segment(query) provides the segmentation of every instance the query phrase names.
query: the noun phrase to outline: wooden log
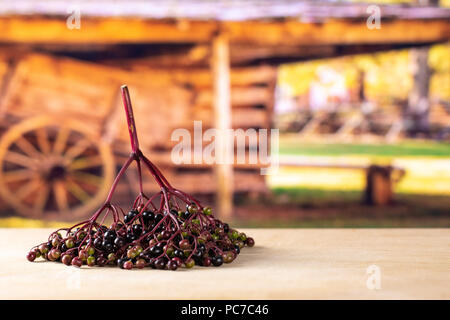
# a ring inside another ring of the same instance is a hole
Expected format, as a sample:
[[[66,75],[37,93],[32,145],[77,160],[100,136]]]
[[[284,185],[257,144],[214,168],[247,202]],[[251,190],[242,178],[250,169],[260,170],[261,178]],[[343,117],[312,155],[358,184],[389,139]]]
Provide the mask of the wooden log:
[[[231,116],[231,128],[241,128],[245,129],[250,128],[269,128],[269,115],[267,110],[254,108],[233,108]],[[213,127],[213,111],[211,108],[201,107],[197,107],[192,110],[192,117],[187,120],[195,119],[195,121],[202,121],[203,129]],[[186,128],[192,127],[192,122],[186,122]]]
[[[231,90],[231,95],[230,97],[232,106],[253,105],[264,105],[268,103],[271,99],[274,93],[263,87],[257,87],[249,86],[247,87],[233,87]],[[202,106],[211,106],[214,98],[214,93],[209,90],[201,90],[197,95],[194,104]]]
[[[181,173],[166,169],[164,173],[166,177],[174,187],[189,193],[198,195],[203,194],[213,194],[219,192],[219,187],[216,182],[216,178],[213,171],[209,170],[198,172],[187,172]],[[258,170],[253,172],[239,171],[234,171],[233,189],[235,193],[244,192],[268,193],[269,191],[265,182],[264,176],[260,175]],[[145,191],[155,192],[159,191],[158,186],[154,182],[147,178],[145,178],[143,182]],[[127,183],[120,183],[117,189],[119,194],[128,194],[130,191],[130,185]],[[138,185],[132,180],[132,188]]]
[[[111,65],[118,67],[126,67],[133,71],[138,77],[142,77],[143,81],[151,81],[155,79],[164,79],[167,81],[173,81],[178,84],[190,86],[196,89],[212,89],[213,83],[213,79],[210,70],[205,68],[176,68],[170,67],[170,73],[167,72],[168,68],[149,66],[145,62],[137,63],[133,60],[120,60]],[[276,79],[276,68],[269,66],[258,66],[256,67],[235,67],[230,70],[230,81],[232,86],[264,85]]]
[[[229,40],[225,34],[219,34],[212,40],[212,51],[211,68],[213,76],[214,100],[214,120],[215,128],[223,132],[231,128],[231,105],[230,82]],[[230,217],[232,213],[233,201],[233,173],[232,166],[226,163],[227,157],[231,152],[230,142],[226,139],[225,135],[220,135],[216,142],[219,153],[218,157],[222,163],[216,166],[216,182],[218,187],[217,198],[219,213],[224,217]]]
[[[330,19],[321,23],[308,23],[302,22],[297,19],[287,19],[283,21],[246,21],[222,22],[220,26],[229,36],[230,43],[268,45],[303,45],[389,43],[425,43],[441,41],[447,41],[450,37],[450,26],[445,18],[438,19],[395,19],[388,21],[382,21],[382,28],[378,30],[371,30],[366,27],[366,18],[359,21],[351,21],[343,19],[335,20]],[[61,18],[2,16],[0,20],[0,30],[5,30],[0,35],[0,42],[18,42],[35,43],[50,42],[87,44],[92,43],[102,44],[127,43],[208,43],[213,36],[218,30],[218,24],[214,21],[189,21],[182,27],[178,24],[169,21],[133,18],[101,18],[87,17],[83,19],[83,26],[81,30],[71,30],[67,28],[65,19]],[[126,29],[128,32],[119,32]]]

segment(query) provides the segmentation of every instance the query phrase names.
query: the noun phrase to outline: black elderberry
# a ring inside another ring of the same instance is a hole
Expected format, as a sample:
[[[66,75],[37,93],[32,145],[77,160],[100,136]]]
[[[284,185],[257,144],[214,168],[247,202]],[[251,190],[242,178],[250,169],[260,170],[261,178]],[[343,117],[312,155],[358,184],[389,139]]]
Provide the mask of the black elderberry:
[[[138,224],[136,224],[132,226],[132,230],[133,234],[135,234],[137,236],[141,235],[141,234],[143,230],[142,225]]]
[[[212,264],[215,266],[219,266],[223,264],[223,260],[222,256],[218,255],[214,257],[211,260]]]
[[[115,237],[114,244],[117,248],[119,248],[123,247],[126,243],[126,242],[123,238],[119,237],[117,237],[116,239]]]
[[[105,232],[104,237],[105,240],[112,241],[116,238],[116,232],[113,230],[109,230]]]
[[[113,243],[112,243],[108,241],[103,241],[102,244],[102,248],[107,252],[112,252],[114,249]]]
[[[150,253],[153,257],[157,257],[163,253],[163,249],[157,246],[152,246],[154,247],[151,247],[149,251]]]
[[[142,217],[145,223],[147,223],[153,220],[154,220],[155,216],[153,212],[148,210],[147,210],[143,212]]]
[[[166,261],[165,258],[159,258],[155,260],[154,264],[157,269],[164,269],[166,265]]]
[[[102,240],[101,238],[97,238],[93,241],[93,245],[97,248],[101,248],[102,246]]]
[[[182,258],[184,258],[184,252],[181,250],[176,249],[174,252],[175,257]]]
[[[117,265],[121,268],[123,269],[123,264],[127,261],[129,261],[129,259],[125,258],[121,258],[117,260]]]
[[[130,223],[133,218],[138,214],[138,211],[133,209],[134,210],[130,210],[128,214],[124,217],[124,221],[126,224]]]
[[[193,253],[193,258],[200,259],[202,258],[203,253],[201,251],[197,250]]]
[[[134,241],[138,239],[137,238],[135,234],[131,233],[127,233],[126,239],[129,243]]]

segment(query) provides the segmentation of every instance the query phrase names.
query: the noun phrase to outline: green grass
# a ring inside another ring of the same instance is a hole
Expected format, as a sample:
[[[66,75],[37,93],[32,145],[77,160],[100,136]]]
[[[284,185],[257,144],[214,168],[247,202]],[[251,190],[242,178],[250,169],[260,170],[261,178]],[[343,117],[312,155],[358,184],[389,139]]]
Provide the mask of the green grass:
[[[280,140],[280,155],[297,155],[320,156],[338,156],[347,155],[395,157],[450,157],[450,143],[429,141],[408,141],[395,144],[351,144],[337,143],[333,144],[323,143],[313,143],[309,142],[303,143],[300,138],[296,141],[293,139],[287,139],[282,137]]]

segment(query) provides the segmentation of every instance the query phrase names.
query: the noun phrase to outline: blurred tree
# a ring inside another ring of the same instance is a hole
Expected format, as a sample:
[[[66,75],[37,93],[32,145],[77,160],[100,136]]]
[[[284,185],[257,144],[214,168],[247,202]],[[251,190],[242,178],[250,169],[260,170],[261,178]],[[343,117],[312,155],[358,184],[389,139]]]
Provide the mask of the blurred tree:
[[[418,48],[411,50],[411,61],[413,68],[413,75],[414,83],[409,95],[408,104],[404,119],[405,123],[405,128],[412,134],[423,133],[427,134],[429,131],[429,112],[430,108],[429,93],[429,89],[431,73],[431,70],[428,64],[429,50],[428,46],[423,48]]]

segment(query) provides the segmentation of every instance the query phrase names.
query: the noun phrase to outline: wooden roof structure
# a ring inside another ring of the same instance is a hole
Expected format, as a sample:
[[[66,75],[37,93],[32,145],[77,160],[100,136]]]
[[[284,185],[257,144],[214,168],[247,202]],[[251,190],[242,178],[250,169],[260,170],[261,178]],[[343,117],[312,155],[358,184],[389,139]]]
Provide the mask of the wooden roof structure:
[[[321,1],[261,0],[224,0],[220,1],[196,0],[177,1],[133,0],[124,1],[102,0],[16,0],[0,2],[0,41],[29,42],[98,43],[201,43],[209,42],[218,31],[227,33],[232,44],[249,44],[265,46],[284,46],[305,45],[398,43],[423,43],[449,40],[450,35],[450,9],[430,6],[379,5],[383,28],[370,30],[366,25],[368,4]],[[82,26],[80,30],[69,30],[61,20],[65,21],[74,7],[80,10]]]

